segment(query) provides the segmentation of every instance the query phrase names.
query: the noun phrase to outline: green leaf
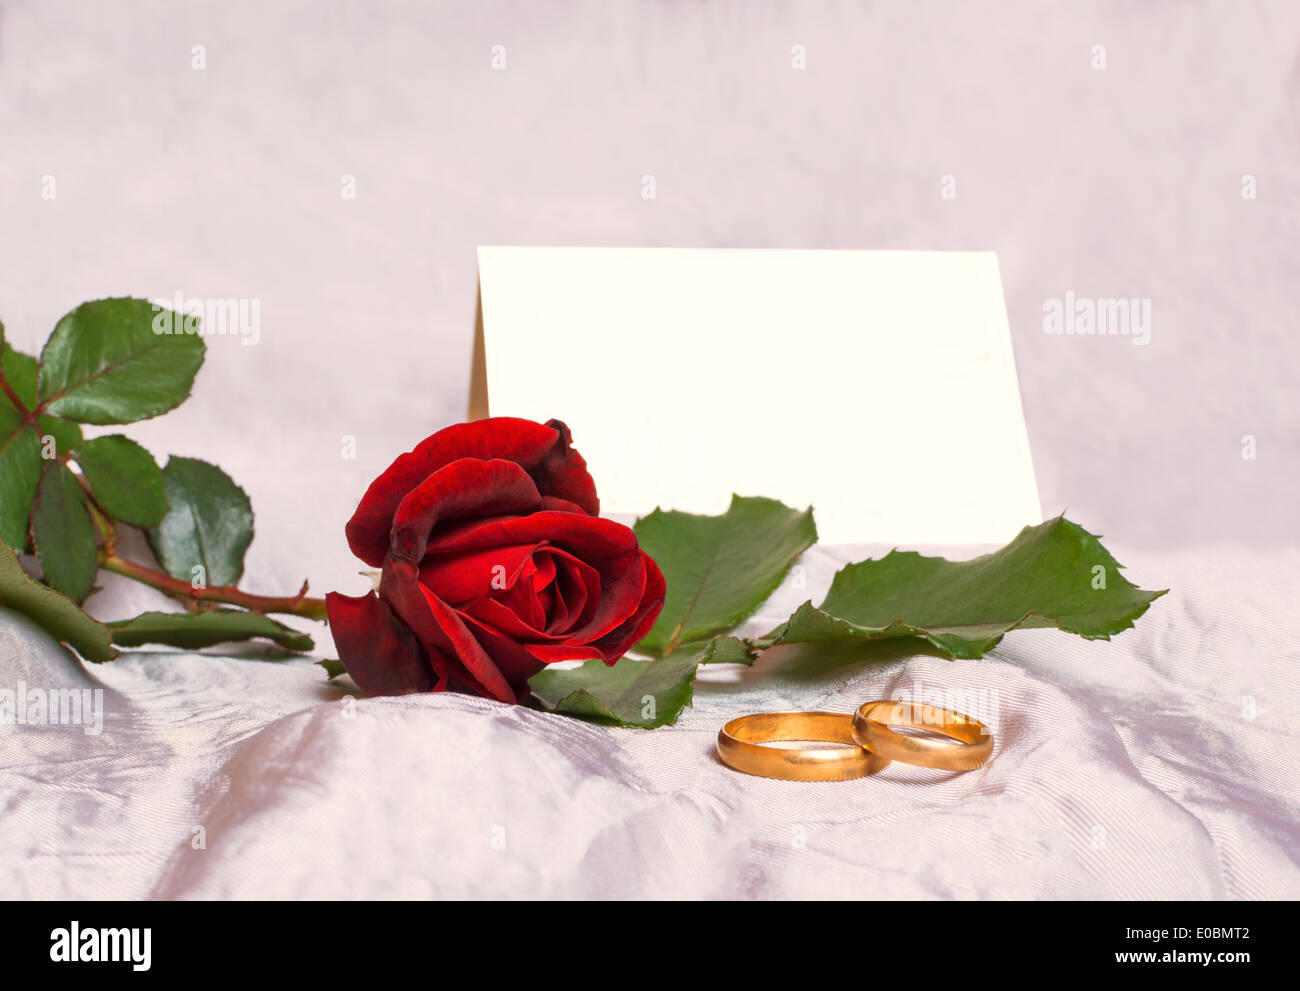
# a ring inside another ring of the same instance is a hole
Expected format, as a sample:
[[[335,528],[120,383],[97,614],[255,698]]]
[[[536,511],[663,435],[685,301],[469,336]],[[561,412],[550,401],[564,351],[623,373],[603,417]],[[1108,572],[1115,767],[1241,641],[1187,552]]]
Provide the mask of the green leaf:
[[[746,641],[730,636],[718,636],[708,645],[709,649],[704,651],[700,663],[712,664],[735,663],[751,665],[755,659],[755,655],[750,650]]]
[[[346,669],[342,663],[336,659],[323,659],[315,662],[324,669],[329,680],[339,677],[346,674]]]
[[[31,510],[36,498],[42,469],[40,435],[27,423],[25,414],[14,406],[6,392],[0,389],[0,538],[8,545],[22,549],[27,543]],[[3,340],[3,328],[0,324],[0,368],[8,385],[29,410],[35,407],[36,360],[16,351]]]
[[[27,576],[10,545],[0,542],[0,603],[31,617],[56,639],[69,645],[88,661],[105,662],[116,656],[109,629],[85,613],[72,601],[59,593]]]
[[[837,574],[821,607],[805,602],[786,624],[769,634],[748,642],[752,651],[782,643],[828,643],[920,635],[949,658],[978,658],[997,645],[1005,633],[1015,628],[1055,628],[1091,639],[1106,639],[1130,627],[1164,591],[1145,591],[1120,575],[1121,566],[1094,536],[1063,516],[1025,529],[1000,551],[959,563],[895,550],[883,558],[848,565]]]
[[[66,457],[83,439],[80,427],[76,423],[51,416],[43,415],[38,418],[39,429],[43,446],[45,437],[52,437],[55,442],[55,451],[59,457]]]
[[[31,425],[26,414],[15,407],[6,392],[0,389],[0,538],[12,547],[24,548],[27,544],[32,509],[37,497],[45,454],[44,438],[48,435],[55,439],[53,454],[64,454],[81,439],[80,428],[75,424],[45,415],[38,418],[38,426]],[[34,358],[17,352],[6,342],[0,345],[0,367],[8,384],[29,412],[37,407],[37,364]],[[4,335],[0,326],[0,341]]]
[[[3,355],[0,359],[5,377],[29,412],[37,408],[37,395],[38,365],[34,358],[15,351],[7,344],[3,344]],[[58,455],[64,455],[82,439],[80,427],[75,423],[48,415],[41,415],[38,420],[40,437],[54,436]],[[9,434],[12,427],[8,426],[24,419],[23,415],[16,410],[6,394],[0,391],[0,440]],[[0,338],[4,328],[0,325]]]
[[[35,429],[27,426],[0,437],[0,539],[10,546],[22,549],[27,543],[31,511],[36,499],[40,482],[42,467],[40,438]]]
[[[205,345],[198,333],[155,333],[155,318],[163,328],[174,329],[188,319],[163,308],[157,311],[148,300],[120,298],[88,301],[61,318],[42,350],[38,392],[49,413],[89,424],[120,424],[146,419],[173,409],[188,397],[195,377],[203,361]]]
[[[0,343],[0,363],[6,380],[28,411],[34,410],[37,404],[37,384],[38,366],[35,358],[16,351],[7,343]],[[7,411],[12,414],[18,414],[7,394],[0,392],[0,418],[4,417]],[[0,342],[4,336],[0,326]]]
[[[202,460],[172,456],[162,473],[168,509],[164,517],[149,533],[150,544],[163,567],[173,577],[188,581],[193,579],[195,568],[201,567],[206,585],[234,585],[243,573],[244,557],[253,536],[253,515],[249,497],[219,468]]]
[[[311,637],[260,614],[236,609],[215,609],[196,613],[147,612],[128,620],[107,623],[115,643],[126,648],[148,644],[159,644],[192,650],[227,642],[264,638],[290,650],[305,651],[313,649],[314,643]]]
[[[98,569],[98,559],[92,523],[84,503],[80,485],[66,466],[56,461],[47,464],[42,475],[39,492],[32,518],[33,542],[47,583],[78,603],[90,592]]]
[[[52,436],[55,441],[53,454],[64,454],[81,439],[80,428],[75,424],[42,414],[34,427],[29,420],[29,412],[36,410],[38,368],[36,360],[13,349],[3,338],[3,326],[0,324],[0,367],[6,382],[24,406],[25,412],[16,408],[6,392],[0,389],[0,538],[12,547],[24,548],[27,544],[33,506],[36,500],[44,461],[44,436]]]
[[[796,559],[818,539],[811,509],[799,512],[773,499],[734,496],[727,512],[717,517],[656,510],[634,526],[641,546],[663,570],[667,585],[665,605],[656,624],[636,649],[659,654],[672,653],[679,645],[700,642],[727,631],[746,618],[774,592]]]
[[[110,435],[84,442],[75,449],[74,456],[86,477],[96,501],[112,516],[134,526],[147,527],[160,523],[167,511],[167,500],[162,472],[148,451],[135,442],[121,435]]]
[[[625,656],[612,667],[597,659],[568,670],[546,668],[529,680],[533,698],[546,710],[605,724],[649,729],[676,723],[682,711],[691,704],[698,664],[714,662],[714,652],[729,638],[719,637],[717,641],[695,649],[684,649],[650,660],[639,660]]]

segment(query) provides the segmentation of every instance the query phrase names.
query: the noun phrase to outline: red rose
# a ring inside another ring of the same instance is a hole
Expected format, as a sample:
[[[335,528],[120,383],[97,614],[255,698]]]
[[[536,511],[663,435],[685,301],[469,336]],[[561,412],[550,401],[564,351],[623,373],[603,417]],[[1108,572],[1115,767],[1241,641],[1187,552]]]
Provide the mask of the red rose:
[[[326,597],[329,621],[342,664],[368,696],[457,689],[515,704],[528,698],[527,680],[551,661],[599,658],[612,665],[650,630],[662,608],[665,590],[662,574],[628,527],[600,517],[595,485],[563,422],[552,420],[544,425],[523,419],[493,418],[444,428],[398,459],[371,484],[346,529],[349,546],[360,559],[383,570],[378,592],[357,598],[330,592]]]

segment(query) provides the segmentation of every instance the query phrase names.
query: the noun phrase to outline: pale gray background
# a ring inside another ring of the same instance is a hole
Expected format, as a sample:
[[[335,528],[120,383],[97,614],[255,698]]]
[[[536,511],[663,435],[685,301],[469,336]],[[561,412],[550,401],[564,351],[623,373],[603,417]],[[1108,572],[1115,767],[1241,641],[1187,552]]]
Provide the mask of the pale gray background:
[[[110,294],[260,297],[263,341],[255,348],[215,338],[191,403],[158,421],[126,428],[161,458],[171,451],[219,461],[249,490],[259,515],[248,585],[271,592],[310,574],[315,589],[360,590],[341,530],[365,484],[397,453],[464,412],[475,289],[475,246],[482,243],[815,248],[993,249],[999,253],[1044,512],[1062,510],[1127,549],[1256,548],[1300,542],[1293,504],[1300,450],[1296,284],[1300,264],[1300,3],[1266,3],[568,3],[42,2],[0,2],[0,313],[15,344],[34,351],[60,315],[82,300]],[[1153,339],[1049,337],[1042,330],[1042,301],[1065,293],[1152,299]],[[1257,437],[1258,460],[1242,460],[1242,435]],[[1178,581],[1149,569],[1132,577],[1149,585]],[[357,437],[357,460],[340,457],[341,436]],[[656,175],[657,199],[641,199],[642,175]],[[807,69],[791,69],[791,46],[806,46]],[[957,178],[957,200],[940,198],[942,176]],[[1241,180],[1256,175],[1258,200],[1242,200]],[[42,176],[56,177],[57,200],[40,198]],[[492,46],[506,46],[507,70],[492,70]],[[356,176],[357,200],[341,198],[343,175]],[[191,69],[192,46],[206,46],[206,70]],[[652,342],[627,340],[627,365]],[[1091,67],[1096,44],[1105,45],[1107,68]]]

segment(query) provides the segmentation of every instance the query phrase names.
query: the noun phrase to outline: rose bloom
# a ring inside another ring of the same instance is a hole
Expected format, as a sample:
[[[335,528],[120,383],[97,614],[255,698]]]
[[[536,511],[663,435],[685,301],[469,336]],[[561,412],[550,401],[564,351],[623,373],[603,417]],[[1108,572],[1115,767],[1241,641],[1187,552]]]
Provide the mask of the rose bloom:
[[[360,559],[383,572],[377,591],[357,598],[331,592],[326,597],[329,621],[342,664],[368,696],[456,690],[517,704],[528,699],[528,679],[550,662],[598,658],[611,666],[652,627],[663,605],[666,584],[657,565],[641,550],[632,529],[601,517],[594,482],[563,423],[498,417],[447,427],[401,456],[371,484],[346,529],[349,546]]]

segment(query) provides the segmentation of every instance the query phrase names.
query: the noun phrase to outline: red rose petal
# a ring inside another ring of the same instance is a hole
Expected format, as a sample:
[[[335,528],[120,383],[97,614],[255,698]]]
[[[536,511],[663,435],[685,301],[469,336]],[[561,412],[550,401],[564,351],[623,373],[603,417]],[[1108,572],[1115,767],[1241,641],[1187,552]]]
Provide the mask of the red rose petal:
[[[611,665],[649,633],[663,608],[666,584],[662,574],[656,563],[643,552],[646,574],[645,590],[642,599],[635,612],[622,624],[595,644],[605,652],[607,663]]]
[[[618,628],[637,611],[645,596],[647,577],[646,556],[638,552],[631,562],[612,575],[602,570],[602,588],[596,609],[590,621],[580,628],[573,630],[569,636],[573,643],[591,643],[606,637]]]
[[[582,507],[571,501],[543,493],[540,509],[576,513],[583,515],[589,515]],[[538,490],[541,491],[541,485]]]
[[[545,664],[571,660],[605,660],[603,652],[596,647],[570,644],[527,644],[526,648],[530,654]]]
[[[419,568],[419,580],[436,595],[453,606],[458,606],[514,585],[523,571],[532,561],[534,551],[545,545],[539,542],[486,548],[464,552],[426,555]]]
[[[485,597],[460,607],[460,612],[475,619],[481,623],[516,639],[527,641],[546,637],[545,633],[534,627],[514,611],[496,600]]]
[[[552,552],[545,544],[538,544],[538,552],[534,553],[532,560],[531,576],[535,589],[540,590],[548,586],[556,579],[556,567]]]
[[[539,540],[546,540],[599,571],[602,584],[596,609],[591,618],[571,634],[574,642],[585,643],[607,636],[634,613],[646,592],[646,570],[635,534],[630,528],[611,520],[552,511],[539,511],[526,516],[497,520],[475,527],[435,535],[426,548],[430,553]]]
[[[531,693],[526,681],[543,668],[545,664],[536,658],[527,648],[488,625],[469,615],[462,615],[463,622],[492,661],[494,668],[513,686],[514,696],[504,701],[524,702]]]
[[[462,611],[518,641],[528,642],[539,638],[545,640],[554,639],[547,631],[548,615],[546,608],[551,598],[548,586],[554,579],[555,567],[548,554],[540,554],[535,557],[510,589],[485,595],[462,607]]]
[[[355,598],[332,591],[325,596],[330,629],[342,664],[363,692],[369,696],[397,695],[434,690],[435,675],[427,656],[412,632],[374,592]]]
[[[485,597],[463,607],[461,611],[482,623],[518,641],[526,643],[536,640],[549,641],[560,639],[563,635],[555,636],[546,633],[542,628],[543,624],[535,625],[528,616],[524,616],[504,603],[496,599]]]
[[[537,596],[542,609],[543,616],[549,617],[554,615],[556,599],[555,588],[553,584],[543,588],[538,591]],[[551,625],[548,620],[547,624],[548,630]],[[559,607],[563,608],[562,600]]]
[[[539,593],[539,597],[542,601],[545,613],[549,617],[544,632],[550,635],[562,635],[572,626],[575,613],[573,609],[566,601],[558,583],[553,583]]]
[[[541,495],[556,500],[546,508],[597,515],[599,508],[595,485],[580,454],[571,448],[568,428],[558,420],[545,425],[518,418],[498,417],[446,427],[420,443],[414,450],[397,458],[368,488],[346,529],[349,546],[359,558],[378,568],[388,548],[392,519],[403,499],[433,473],[461,459],[514,461],[530,472]]]
[[[471,516],[530,512],[540,504],[540,496],[532,480],[521,466],[513,461],[461,459],[438,470],[423,481],[402,500],[393,517],[389,555],[417,563],[424,557],[431,532],[440,521]],[[574,520],[573,514],[558,514]]]
[[[525,573],[510,589],[497,594],[495,601],[517,617],[529,630],[541,631],[546,623],[546,617],[537,593],[536,581],[537,577],[535,567],[532,574]]]
[[[471,686],[476,694],[510,703],[518,701],[515,692],[480,644],[469,631],[458,613],[418,582],[414,565],[403,560],[390,558],[385,564],[379,594],[387,600],[426,646],[441,650],[459,667],[453,671],[457,679]]]
[[[557,599],[548,632],[559,633],[585,625],[590,622],[599,601],[601,586],[600,573],[568,552],[555,548],[549,548],[548,553],[556,563],[556,576],[554,586]]]
[[[530,473],[537,483],[539,491],[544,495],[557,497],[577,505],[592,516],[599,515],[599,502],[594,481],[588,471],[585,459],[571,447],[571,435],[568,427],[561,420],[553,419],[545,424],[559,433],[559,440],[535,467],[530,468]]]
[[[459,459],[468,458],[479,460],[501,459],[515,461],[526,468],[535,466],[561,443],[568,444],[562,434],[554,428],[523,419],[498,417],[448,427],[425,439],[412,451],[398,457],[368,488],[346,529],[347,540],[354,554],[375,568],[381,566],[388,548],[392,521],[398,507],[409,493],[433,473]]]
[[[579,559],[595,566],[604,572],[601,561],[612,565],[633,559],[640,553],[635,534],[630,528],[612,520],[557,511],[538,511],[525,516],[505,517],[441,531],[431,538],[426,548],[426,553],[437,553],[514,544],[545,541],[570,551]]]
[[[522,700],[492,656],[470,630],[463,616],[435,596],[422,589],[432,615],[449,642],[450,650],[463,665],[466,671],[482,689],[481,695],[509,703],[516,703]]]

